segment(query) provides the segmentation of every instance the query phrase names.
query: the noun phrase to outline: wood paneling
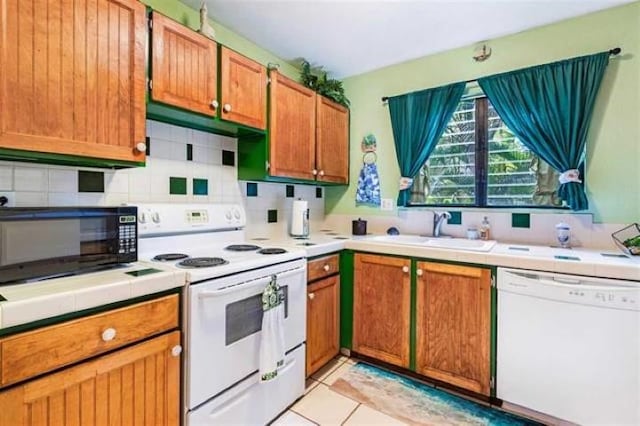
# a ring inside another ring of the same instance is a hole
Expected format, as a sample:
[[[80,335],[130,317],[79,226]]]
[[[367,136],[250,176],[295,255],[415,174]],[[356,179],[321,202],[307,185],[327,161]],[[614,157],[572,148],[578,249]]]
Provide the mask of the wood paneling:
[[[178,313],[178,295],[170,295],[162,298],[51,326],[11,336],[0,340],[0,382],[2,386],[20,381],[119,347],[162,332],[177,328],[179,324]],[[112,341],[103,341],[102,333],[109,328],[113,328],[116,333]]]
[[[307,376],[311,375],[338,354],[339,350],[339,309],[340,303],[339,299],[340,291],[339,276],[333,276],[309,285],[307,289],[308,296],[307,301],[307,341],[306,372]]]
[[[491,303],[490,294],[491,284],[490,269],[422,262],[417,263],[418,273],[416,307],[417,311],[416,372],[485,395],[490,394],[490,315]]]
[[[145,6],[134,0],[0,0],[0,126],[0,147],[14,149],[130,161],[144,161],[145,153],[136,150],[134,145],[145,140],[145,56],[146,30]]]
[[[153,12],[152,47],[152,76],[153,86],[150,97],[154,100],[210,116],[215,116],[217,112],[211,102],[218,101],[216,81],[217,71],[217,44],[213,41],[178,23],[156,12]]]
[[[376,255],[358,254],[354,255],[354,298],[353,351],[402,367],[409,368],[410,310],[411,288],[410,269],[411,263],[409,259]]]
[[[290,79],[283,76],[274,70],[270,75],[271,79],[270,98],[270,175],[310,180],[314,180],[315,158],[315,128],[316,124],[315,103],[315,92]]]
[[[309,282],[322,278],[335,273],[339,272],[339,255],[333,255],[313,260],[308,262],[307,269],[307,278]]]
[[[168,426],[179,425],[180,381],[180,356],[172,356],[172,348],[180,344],[180,333],[176,331],[123,350],[78,365],[10,389],[0,393],[0,426],[56,426],[127,425]]]
[[[266,67],[225,47],[221,47],[221,115],[223,119],[260,129],[266,129],[266,106],[267,78]]]
[[[341,105],[337,104],[322,96],[318,95],[316,109],[317,113],[316,132],[316,165],[319,171],[318,178],[319,181],[339,183],[348,183],[349,177],[349,110]]]

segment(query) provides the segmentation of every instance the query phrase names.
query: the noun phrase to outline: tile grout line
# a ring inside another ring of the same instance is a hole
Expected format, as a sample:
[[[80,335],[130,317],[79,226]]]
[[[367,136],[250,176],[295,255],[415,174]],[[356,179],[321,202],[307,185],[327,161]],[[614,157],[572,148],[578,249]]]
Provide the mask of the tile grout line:
[[[342,423],[341,421],[341,426],[345,424],[352,416],[355,412],[362,404],[360,403],[358,403],[355,407],[345,419]]]
[[[315,425],[320,426],[320,424],[314,421],[309,418],[308,418],[302,414],[296,411],[291,408],[288,411],[292,412],[298,415],[308,421],[314,424]]]

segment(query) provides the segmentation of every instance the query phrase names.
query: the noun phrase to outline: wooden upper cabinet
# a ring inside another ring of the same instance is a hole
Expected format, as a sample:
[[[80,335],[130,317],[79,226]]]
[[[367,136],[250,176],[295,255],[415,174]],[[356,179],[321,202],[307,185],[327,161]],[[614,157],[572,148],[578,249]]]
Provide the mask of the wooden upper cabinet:
[[[416,367],[417,372],[484,395],[490,395],[490,342],[491,280],[490,269],[423,262],[419,262],[417,266]]]
[[[266,67],[225,47],[221,47],[221,115],[223,119],[260,129],[266,129],[267,93],[267,78]]]
[[[165,426],[178,426],[180,422],[180,352],[174,349],[180,345],[180,333],[176,331],[110,354],[11,388],[0,393],[0,426],[33,426],[40,425],[61,426],[126,425]]]
[[[345,107],[334,102],[318,94],[316,109],[317,118],[316,129],[316,166],[318,170],[318,181],[341,183],[348,183],[349,177],[349,110]]]
[[[307,312],[307,327],[306,372],[307,376],[311,375],[337,355],[339,351],[339,321],[340,291],[339,276],[335,275],[316,282],[308,286]]]
[[[145,64],[146,18],[144,5],[135,0],[60,0],[36,1],[0,0],[0,140],[0,148],[4,148],[138,162],[144,161],[145,152],[136,150],[136,145],[145,141]]]
[[[409,356],[411,288],[410,260],[405,258],[363,254],[355,254],[354,259],[353,343],[352,347],[355,352],[402,367],[409,368]]]
[[[154,11],[152,17],[153,21],[151,59],[151,75],[152,81],[151,98],[156,101],[211,116],[216,116],[217,88],[217,44],[212,40]]]
[[[314,91],[274,71],[270,75],[271,79],[270,100],[270,139],[269,156],[270,166],[269,175],[310,180],[315,180],[315,134],[316,118],[315,109],[316,103]]]

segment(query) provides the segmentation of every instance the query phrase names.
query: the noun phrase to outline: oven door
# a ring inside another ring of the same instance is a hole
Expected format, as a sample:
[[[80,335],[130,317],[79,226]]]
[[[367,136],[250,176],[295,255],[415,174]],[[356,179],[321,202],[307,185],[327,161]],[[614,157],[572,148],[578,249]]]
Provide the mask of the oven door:
[[[276,274],[278,283],[285,293],[285,314],[284,327],[285,345],[287,352],[305,341],[306,329],[306,264],[301,260],[288,264],[275,266],[189,286],[187,346],[187,409],[192,409],[240,382],[258,370],[262,317],[262,292],[271,279],[272,274]]]

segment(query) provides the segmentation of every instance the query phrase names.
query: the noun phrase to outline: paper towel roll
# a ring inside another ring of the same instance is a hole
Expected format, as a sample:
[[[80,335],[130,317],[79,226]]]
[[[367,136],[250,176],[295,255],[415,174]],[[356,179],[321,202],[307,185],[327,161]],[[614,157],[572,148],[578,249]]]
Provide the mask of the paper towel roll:
[[[309,232],[308,218],[308,202],[305,200],[299,199],[293,201],[292,214],[290,226],[290,234],[293,236],[308,236]]]

